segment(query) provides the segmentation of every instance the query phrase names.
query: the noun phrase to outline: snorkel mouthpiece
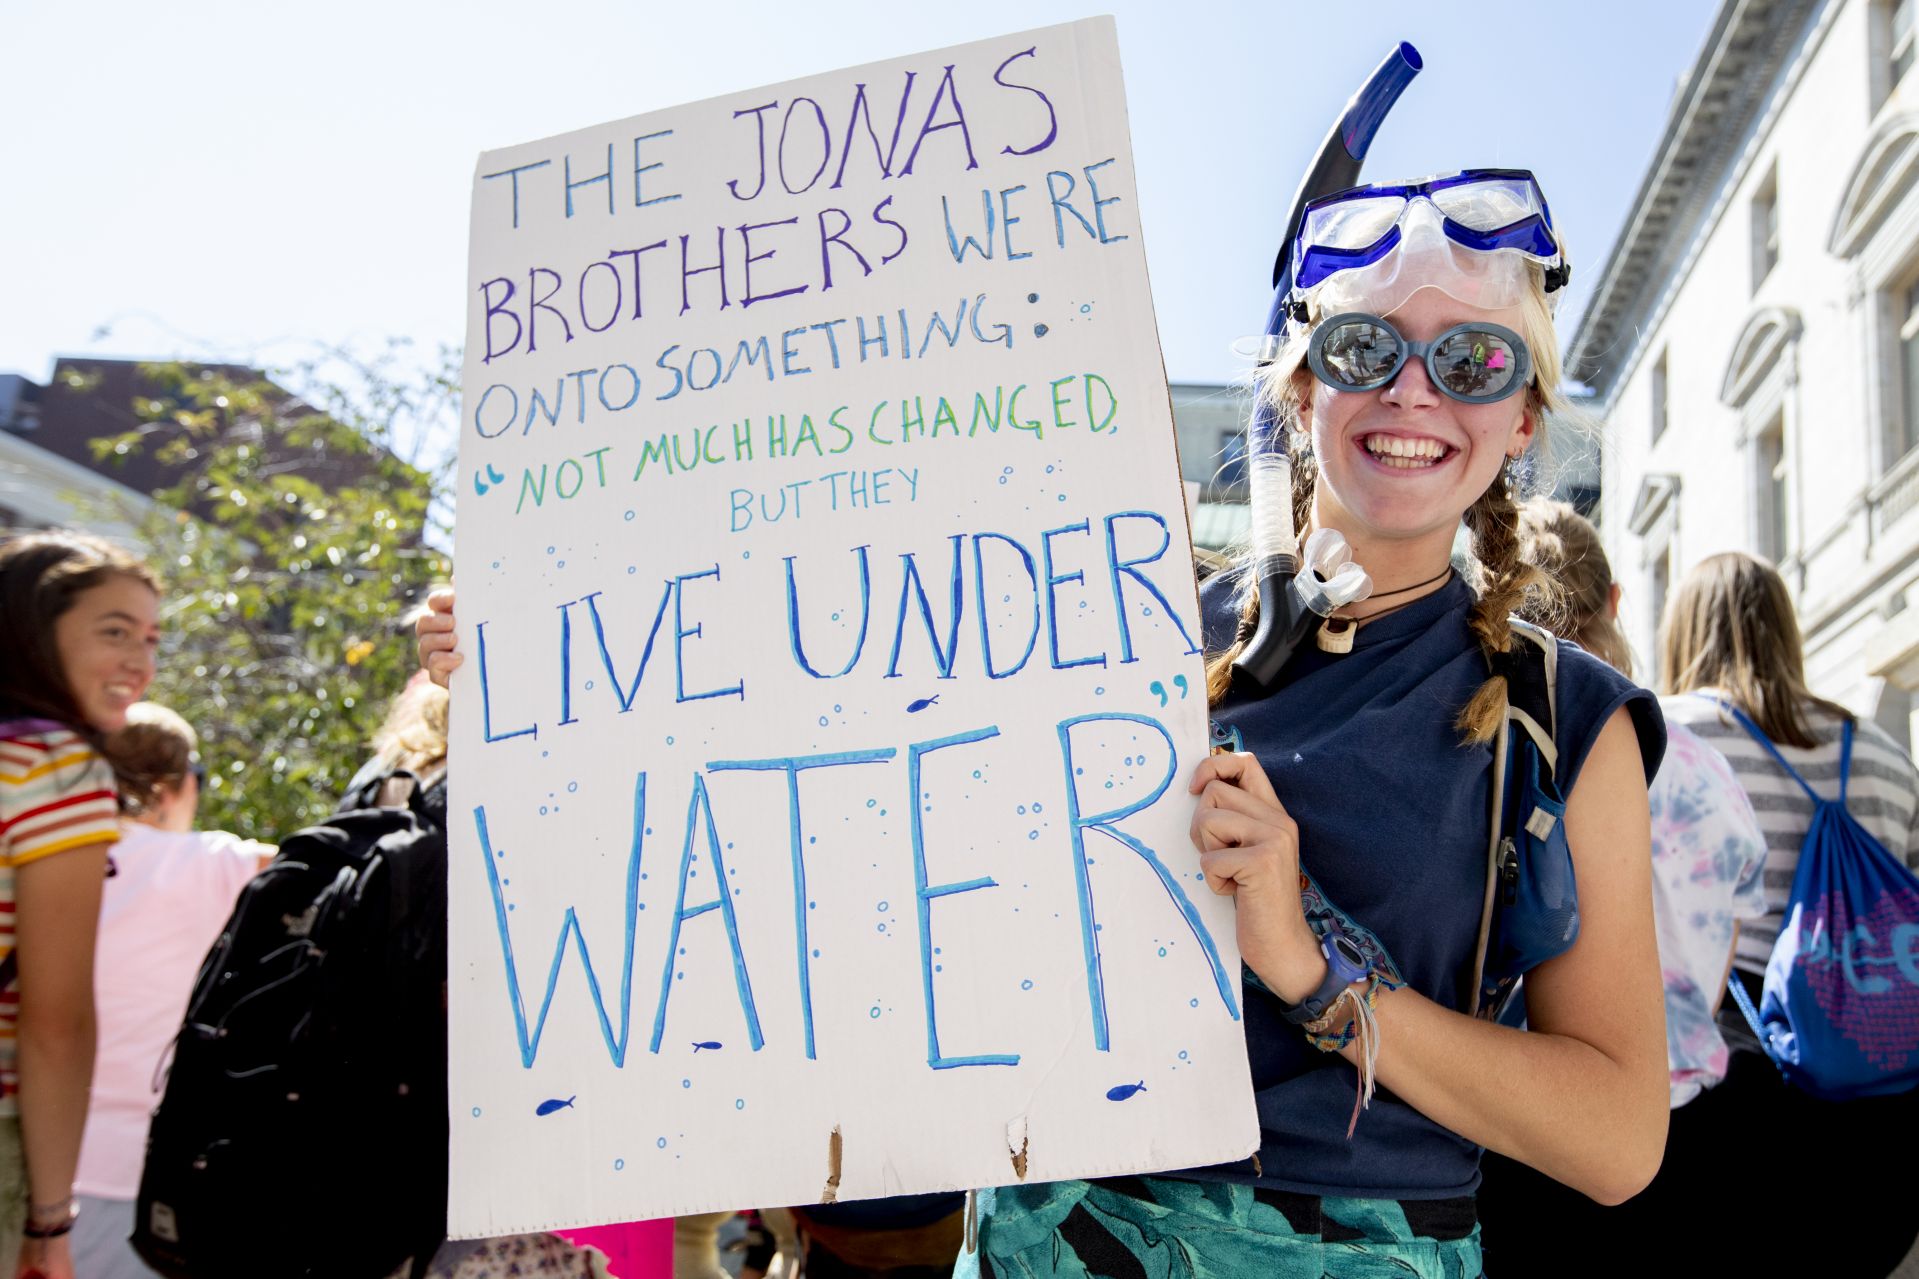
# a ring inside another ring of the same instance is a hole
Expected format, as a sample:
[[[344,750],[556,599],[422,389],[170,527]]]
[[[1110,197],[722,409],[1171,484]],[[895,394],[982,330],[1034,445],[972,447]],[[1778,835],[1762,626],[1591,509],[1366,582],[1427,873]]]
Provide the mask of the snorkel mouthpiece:
[[[1292,481],[1285,426],[1261,396],[1257,396],[1248,429],[1250,505],[1260,609],[1256,631],[1235,661],[1236,669],[1248,675],[1262,692],[1270,689],[1309,628],[1336,607],[1365,597],[1372,584],[1358,571],[1359,592],[1320,609],[1335,594],[1346,597],[1355,583],[1349,574],[1335,593],[1309,569],[1304,590],[1293,589],[1301,574],[1292,507]],[[1273,268],[1274,292],[1264,327],[1268,340],[1260,365],[1269,364],[1287,327],[1294,275],[1293,246],[1306,205],[1313,200],[1357,184],[1364,159],[1384,118],[1424,63],[1412,44],[1400,42],[1347,104],[1324,140],[1294,196]]]

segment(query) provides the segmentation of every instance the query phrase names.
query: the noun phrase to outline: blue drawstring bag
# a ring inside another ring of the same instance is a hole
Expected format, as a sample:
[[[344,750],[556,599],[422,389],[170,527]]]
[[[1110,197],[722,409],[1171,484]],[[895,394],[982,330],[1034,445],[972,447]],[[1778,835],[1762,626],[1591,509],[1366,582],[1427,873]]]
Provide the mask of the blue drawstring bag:
[[[1736,707],[1720,702],[1811,798],[1815,810],[1801,849],[1781,929],[1768,963],[1758,1009],[1736,976],[1728,988],[1765,1049],[1788,1082],[1821,1099],[1834,1101],[1900,1093],[1919,1086],[1919,879],[1848,812],[1845,805],[1854,731],[1852,721],[1844,723],[1837,799],[1821,798],[1752,721]]]

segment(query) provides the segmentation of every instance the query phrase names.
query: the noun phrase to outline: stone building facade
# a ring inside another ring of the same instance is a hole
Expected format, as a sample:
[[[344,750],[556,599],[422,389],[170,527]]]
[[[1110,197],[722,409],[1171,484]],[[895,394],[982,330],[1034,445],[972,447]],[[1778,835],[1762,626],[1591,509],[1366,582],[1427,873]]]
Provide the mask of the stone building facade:
[[[1919,74],[1913,74],[1919,0],[1727,0],[1675,99],[1665,132],[1609,258],[1588,276],[1591,300],[1567,349],[1568,372],[1589,385],[1603,426],[1602,532],[1624,595],[1622,615],[1646,680],[1656,676],[1656,625],[1669,590],[1702,557],[1735,548],[1776,562],[1797,599],[1812,685],[1908,742],[1919,669],[1919,475]]]

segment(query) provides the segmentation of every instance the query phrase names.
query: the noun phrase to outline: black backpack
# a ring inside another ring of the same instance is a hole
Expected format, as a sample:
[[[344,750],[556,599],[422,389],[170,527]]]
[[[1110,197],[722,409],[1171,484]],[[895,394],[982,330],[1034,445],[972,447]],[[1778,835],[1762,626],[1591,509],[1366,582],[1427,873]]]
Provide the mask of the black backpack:
[[[296,832],[245,890],[199,972],[150,1131],[132,1242],[147,1263],[171,1279],[384,1278],[410,1262],[419,1274],[444,1236],[448,1138],[444,988],[446,968],[446,857],[443,787],[412,787],[405,807],[374,806],[388,774],[369,769],[356,778],[341,809],[324,823]]]

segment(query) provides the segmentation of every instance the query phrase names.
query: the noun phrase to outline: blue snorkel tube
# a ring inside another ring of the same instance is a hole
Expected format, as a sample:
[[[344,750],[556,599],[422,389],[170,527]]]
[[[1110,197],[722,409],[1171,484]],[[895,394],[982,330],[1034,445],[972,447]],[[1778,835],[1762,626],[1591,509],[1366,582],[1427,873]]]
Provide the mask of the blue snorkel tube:
[[[1270,690],[1308,629],[1332,610],[1323,591],[1300,592],[1294,588],[1301,566],[1292,509],[1291,467],[1287,449],[1286,426],[1263,400],[1257,397],[1248,426],[1250,496],[1260,605],[1256,631],[1234,663],[1237,670],[1246,674],[1262,692]],[[1402,41],[1351,99],[1323,142],[1295,194],[1273,270],[1274,293],[1266,322],[1261,367],[1268,365],[1293,317],[1294,247],[1306,204],[1319,197],[1356,185],[1365,156],[1382,121],[1424,63],[1415,47]]]

